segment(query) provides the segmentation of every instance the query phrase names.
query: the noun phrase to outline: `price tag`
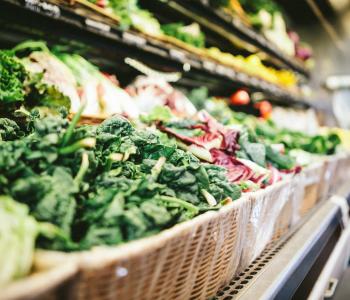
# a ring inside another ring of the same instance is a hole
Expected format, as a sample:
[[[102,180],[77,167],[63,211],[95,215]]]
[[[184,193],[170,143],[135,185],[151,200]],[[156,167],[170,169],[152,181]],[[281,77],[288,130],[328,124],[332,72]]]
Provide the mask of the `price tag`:
[[[85,20],[85,24],[89,27],[96,29],[100,31],[106,32],[110,32],[111,28],[109,25],[102,23],[101,22],[86,18]]]
[[[264,90],[268,90],[268,86],[265,81],[260,80],[258,81],[259,83],[258,87],[260,87]]]
[[[227,68],[221,65],[217,65],[216,70],[217,73],[221,75],[228,75]]]
[[[169,54],[167,52],[159,48],[153,46],[147,45],[145,45],[143,49],[156,54],[163,57],[165,57]]]
[[[251,84],[255,86],[258,86],[259,85],[259,81],[256,77],[252,77],[251,80]]]
[[[236,27],[241,27],[241,22],[236,18],[232,18],[232,24]]]
[[[234,79],[236,76],[236,72],[232,69],[228,69],[227,71],[227,75],[230,79]]]
[[[215,72],[216,68],[216,64],[214,62],[208,61],[203,61],[203,67],[204,69],[209,71],[211,72]]]
[[[180,61],[184,61],[186,57],[185,53],[181,51],[174,49],[170,49],[169,53],[171,57],[175,59]]]
[[[24,6],[28,9],[36,12],[43,13],[48,16],[55,18],[56,18],[60,17],[61,13],[59,6],[53,4],[38,0],[25,0],[24,2]]]
[[[248,81],[249,79],[248,75],[247,75],[243,73],[238,73],[237,75],[237,79],[244,83]]]
[[[191,59],[187,59],[187,63],[189,63],[192,67],[196,67],[196,68],[200,69],[202,66],[200,61]]]
[[[145,45],[147,42],[143,37],[132,34],[128,32],[123,32],[123,40],[124,40],[129,43],[132,44],[136,45],[141,46]]]

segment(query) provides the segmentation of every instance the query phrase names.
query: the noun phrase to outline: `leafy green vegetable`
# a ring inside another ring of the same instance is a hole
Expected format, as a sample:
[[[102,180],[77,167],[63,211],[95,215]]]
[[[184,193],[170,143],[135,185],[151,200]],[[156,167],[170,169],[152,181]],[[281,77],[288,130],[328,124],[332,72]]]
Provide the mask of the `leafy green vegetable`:
[[[18,58],[17,59],[11,51],[0,50],[0,117],[12,112],[19,107],[20,104],[24,102],[25,96],[24,82],[27,77],[27,73],[24,67]]]
[[[26,205],[15,202],[14,200],[7,196],[0,196],[0,281],[0,286],[10,282],[11,280],[20,278],[28,274],[31,268],[36,237],[41,231],[48,235],[53,234],[56,229],[49,224],[38,223],[33,217],[28,215],[28,209]]]
[[[0,104],[4,104],[24,101],[25,92],[23,84],[27,76],[27,73],[24,68],[19,59],[14,56],[12,52],[2,50],[0,53]]]
[[[251,140],[253,138],[251,133],[250,135],[249,132],[247,128],[243,128],[240,132],[239,145],[240,143],[241,148],[238,154],[237,155],[242,158],[249,159],[261,166],[266,166],[266,148],[264,144],[256,142],[256,140],[255,139],[253,143]]]
[[[195,106],[198,110],[204,109],[205,107],[205,103],[208,99],[209,98],[208,93],[208,88],[203,86],[195,89],[192,89],[188,95],[187,95],[189,99]]]
[[[41,118],[33,111],[21,139],[16,139],[18,128],[10,122],[0,119],[0,123],[6,124],[6,141],[0,142],[0,192],[28,205],[31,213],[38,220],[54,223],[61,230],[54,240],[41,238],[39,242],[41,247],[68,251],[84,249],[103,244],[111,245],[150,235],[175,224],[189,219],[207,210],[217,209],[222,206],[221,202],[228,199],[237,199],[240,195],[240,189],[227,181],[225,169],[202,164],[199,160],[189,153],[178,149],[175,143],[157,131],[149,129],[138,130],[133,127],[129,121],[121,117],[115,117],[108,119],[98,126],[86,126],[76,127],[77,117],[70,124],[66,119],[55,116]]]
[[[229,5],[230,1],[228,0],[209,0],[210,5],[212,5],[214,7],[227,7]]]
[[[249,138],[253,138],[255,142],[262,143],[266,145],[277,144],[283,144],[287,155],[290,150],[295,149],[301,149],[308,152],[316,154],[323,154],[327,155],[335,153],[337,147],[341,142],[339,137],[336,133],[313,135],[315,136],[308,135],[302,132],[293,131],[291,130],[278,128],[274,122],[270,120],[266,121],[261,120],[251,115],[232,111],[224,101],[214,101],[210,100],[206,106],[210,113],[218,119],[222,120],[223,123],[228,125],[233,124],[244,124],[249,130]],[[271,160],[272,156],[267,159]],[[247,157],[254,160],[252,157]]]
[[[335,153],[337,146],[341,143],[339,136],[336,134],[332,133],[325,135],[317,135],[311,136],[306,134],[302,132],[298,132],[286,129],[280,129],[276,127],[274,123],[270,121],[271,122],[260,122],[256,124],[256,131],[257,135],[261,137],[265,140],[271,143],[276,144],[280,143],[284,145],[287,151],[294,149],[301,149],[311,153],[318,154],[325,154],[327,155]]]
[[[46,52],[48,50],[44,42],[27,41],[19,45],[10,51],[0,50],[0,116],[12,116],[16,115],[15,111],[19,109],[19,112],[26,114],[26,110],[35,107],[43,106],[47,109],[51,109],[55,111],[61,110],[63,106],[69,111],[71,102],[69,97],[64,95],[53,85],[47,84],[44,79],[44,73],[42,72],[35,73],[26,70],[25,61],[27,60],[21,60],[15,56],[16,51],[29,50],[35,49],[39,47],[44,47]]]
[[[261,10],[265,10],[272,14],[276,12],[280,12],[281,10],[280,6],[274,1],[272,0],[239,0],[239,1],[243,8],[247,13],[254,14],[258,13]]]
[[[166,24],[161,26],[161,27],[163,31],[166,35],[172,36],[184,42],[199,48],[204,48],[205,46],[205,36],[203,32],[201,32],[199,25],[196,23],[186,26],[182,23],[169,23],[171,24]]]
[[[160,34],[161,31],[159,22],[154,18],[150,12],[144,9],[140,8],[138,4],[138,0],[108,0],[102,7],[106,8],[113,12],[120,20],[119,22],[122,29],[127,29],[132,26],[137,29],[143,32],[156,35]],[[91,2],[97,4],[98,0],[88,0]]]
[[[266,149],[266,154],[267,158],[276,168],[284,170],[288,170],[292,169],[295,165],[295,161],[291,156],[285,155],[282,154],[277,151],[274,150],[271,146],[267,146]]]
[[[155,106],[150,113],[146,115],[141,115],[140,119],[141,119],[142,122],[149,124],[157,121],[168,122],[171,120],[172,116],[172,114],[170,108],[167,106]]]
[[[2,139],[3,140],[11,140],[16,139],[20,137],[24,134],[21,130],[19,126],[12,120],[5,118],[0,118],[0,143]]]
[[[30,107],[41,106],[59,110],[63,107],[69,112],[71,105],[71,101],[69,97],[61,93],[54,85],[50,85],[44,82],[43,78],[44,74],[41,73],[30,74],[30,78],[26,84],[26,88],[30,91],[26,98],[26,105]]]

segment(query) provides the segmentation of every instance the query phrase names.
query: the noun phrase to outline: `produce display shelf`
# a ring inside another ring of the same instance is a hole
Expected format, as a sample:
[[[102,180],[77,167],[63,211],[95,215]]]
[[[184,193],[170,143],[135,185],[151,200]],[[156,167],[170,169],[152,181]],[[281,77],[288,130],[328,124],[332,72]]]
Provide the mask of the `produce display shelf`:
[[[208,0],[195,0],[194,2],[202,4],[203,8],[213,13],[226,22],[245,37],[245,39],[270,55],[278,59],[288,66],[293,70],[309,78],[310,74],[309,70],[305,67],[303,63],[297,59],[289,56],[278,49],[276,45],[275,45],[269,41],[263,36],[252,29],[243,24],[239,19],[231,16],[226,13],[221,9],[213,9],[213,7],[209,7]]]
[[[308,78],[310,77],[310,73],[301,61],[285,54],[263,36],[251,28],[247,26],[237,18],[232,17],[221,9],[211,7],[208,0],[173,0],[162,3],[158,0],[146,1],[141,2],[148,8],[152,8],[162,12],[160,13],[166,12],[163,7],[167,6],[172,10],[179,12],[187,16],[194,16],[194,21],[198,22],[202,26],[212,30],[214,25],[224,29],[221,33],[222,37],[224,40],[229,36],[239,37],[244,42],[253,47],[254,51],[262,51],[268,55],[274,65],[281,66],[288,68]]]
[[[105,17],[101,20],[101,16],[86,15],[83,9],[79,9],[80,14],[64,1],[58,5],[51,1],[31,0],[2,0],[0,4],[0,13],[2,25],[0,32],[2,44],[6,39],[13,44],[22,41],[17,39],[14,33],[9,34],[9,25],[12,21],[17,27],[20,23],[28,29],[32,35],[39,31],[38,35],[32,38],[43,36],[42,30],[49,31],[57,38],[62,37],[69,41],[82,41],[91,46],[102,49],[99,56],[103,63],[107,63],[110,67],[119,60],[119,65],[117,70],[121,71],[127,67],[124,62],[125,56],[137,59],[152,67],[162,71],[177,71],[182,72],[182,78],[178,83],[187,86],[195,87],[204,85],[219,94],[224,91],[229,92],[235,87],[246,87],[254,91],[262,92],[272,100],[290,106],[311,107],[310,103],[279,87],[262,79],[238,72],[229,67],[202,58],[184,50],[151,38],[134,31],[123,31],[115,24]],[[107,53],[115,53],[113,58],[106,58]],[[105,51],[109,46],[109,52]]]
[[[289,233],[277,241],[270,244],[258,258],[242,273],[219,291],[214,299],[218,300],[253,299],[306,299],[313,289],[314,285],[321,273],[328,260],[345,230],[344,217],[338,204],[329,199],[319,204],[305,216],[301,222],[291,229]]]

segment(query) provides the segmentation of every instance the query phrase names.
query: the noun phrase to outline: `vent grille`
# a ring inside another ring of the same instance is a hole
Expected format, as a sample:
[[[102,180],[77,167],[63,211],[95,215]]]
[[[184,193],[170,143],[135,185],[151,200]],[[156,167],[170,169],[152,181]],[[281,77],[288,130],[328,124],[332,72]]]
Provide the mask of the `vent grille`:
[[[286,237],[280,239],[269,244],[258,258],[241,273],[236,277],[226,286],[221,289],[212,300],[234,300],[239,298],[240,293],[242,293],[247,286],[251,285],[254,281],[264,270],[266,266],[273,258],[286,244],[292,237],[294,235],[295,231],[289,233]]]

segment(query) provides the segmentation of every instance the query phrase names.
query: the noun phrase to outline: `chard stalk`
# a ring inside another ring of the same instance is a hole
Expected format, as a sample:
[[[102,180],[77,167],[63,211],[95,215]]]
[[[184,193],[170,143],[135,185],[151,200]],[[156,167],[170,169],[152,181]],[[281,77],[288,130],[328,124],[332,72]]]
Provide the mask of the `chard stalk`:
[[[74,179],[75,184],[78,186],[79,186],[83,179],[83,178],[87,171],[89,167],[89,160],[87,151],[82,153],[82,158],[81,165],[77,174]]]
[[[209,193],[209,192],[204,189],[201,189],[201,192],[204,197],[209,205],[212,206],[216,206],[217,204],[217,202],[214,196]]]
[[[34,51],[34,49],[39,50],[45,52],[51,52],[44,41],[37,41],[29,40],[19,44],[13,48],[12,49],[12,50],[14,53],[19,51],[28,49]]]
[[[87,103],[83,103],[80,107],[76,114],[74,116],[71,122],[62,139],[61,146],[66,146],[67,144],[70,140],[72,136],[74,129],[76,126],[81,116],[81,115],[85,108],[86,104]]]
[[[121,153],[111,153],[108,157],[107,162],[105,167],[105,171],[107,171],[111,170],[112,166],[114,162],[119,162],[123,160],[123,154]]]
[[[173,203],[181,206],[189,211],[195,215],[198,214],[199,210],[197,207],[190,203],[185,201],[178,198],[162,195],[157,198],[161,201],[163,201],[169,203]]]
[[[136,154],[137,152],[137,151],[136,147],[131,147],[129,150],[124,153],[123,161],[127,161],[129,158],[131,154]]]
[[[113,169],[109,171],[109,173],[110,175],[115,177],[119,175],[121,173],[122,169],[123,168],[120,167]]]
[[[160,157],[155,165],[152,169],[151,172],[151,176],[156,180],[158,177],[162,169],[162,168],[166,161],[166,158],[164,157]]]
[[[24,116],[28,117],[30,116],[30,112],[27,110],[22,106],[20,108],[14,111],[14,116],[16,117],[20,117]]]
[[[72,153],[82,148],[88,148],[86,149],[93,148],[94,148],[96,144],[96,139],[94,138],[85,138],[65,147],[60,148],[58,153],[64,155]]]

